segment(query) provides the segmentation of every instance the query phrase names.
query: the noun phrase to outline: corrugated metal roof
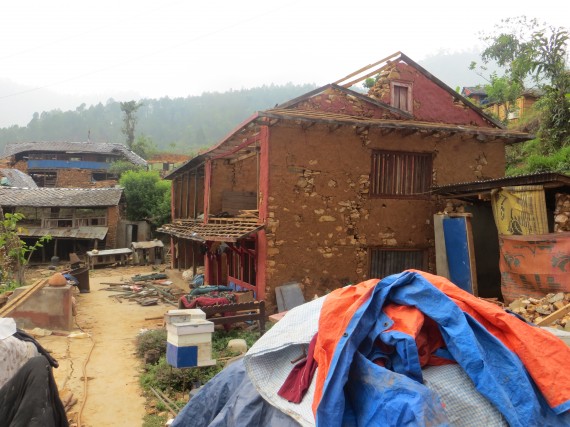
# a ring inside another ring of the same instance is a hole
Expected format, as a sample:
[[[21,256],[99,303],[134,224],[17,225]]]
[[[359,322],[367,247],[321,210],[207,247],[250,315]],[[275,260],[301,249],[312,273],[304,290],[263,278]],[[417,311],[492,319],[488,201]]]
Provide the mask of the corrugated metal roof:
[[[432,193],[444,196],[453,197],[451,196],[462,197],[474,194],[488,192],[494,189],[509,186],[532,185],[542,185],[546,188],[570,187],[570,176],[558,173],[538,173],[534,174],[529,174],[485,180],[459,183],[441,186],[437,186],[432,189]]]
[[[83,226],[85,227],[71,228],[37,228],[31,227],[22,229],[19,235],[25,237],[41,237],[46,235],[50,235],[54,238],[90,239],[103,240],[108,232],[108,227],[92,226]]]
[[[34,180],[28,175],[20,170],[16,169],[2,168],[4,169],[0,169],[0,174],[8,179],[8,183],[10,187],[34,188],[38,187]]]
[[[118,143],[73,142],[68,142],[57,141],[53,142],[33,142],[11,143],[6,145],[4,152],[4,158],[25,152],[51,152],[82,153],[111,154],[121,155],[131,163],[142,166],[146,166],[147,162],[142,158],[122,144]]]
[[[99,207],[116,206],[120,202],[123,190],[119,188],[98,188],[94,189],[62,188],[35,188],[31,189],[25,188],[0,187],[0,205],[20,207],[26,206],[31,207]]]

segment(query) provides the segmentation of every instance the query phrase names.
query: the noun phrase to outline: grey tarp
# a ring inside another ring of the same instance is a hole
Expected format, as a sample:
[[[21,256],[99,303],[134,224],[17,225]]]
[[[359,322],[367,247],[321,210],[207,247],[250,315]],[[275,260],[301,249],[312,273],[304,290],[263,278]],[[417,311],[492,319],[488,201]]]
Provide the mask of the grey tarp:
[[[298,423],[288,416],[267,403],[259,394],[250,381],[244,369],[243,359],[240,359],[227,367],[206,384],[195,397],[190,400],[174,420],[171,427],[231,427],[254,426],[299,427]]]

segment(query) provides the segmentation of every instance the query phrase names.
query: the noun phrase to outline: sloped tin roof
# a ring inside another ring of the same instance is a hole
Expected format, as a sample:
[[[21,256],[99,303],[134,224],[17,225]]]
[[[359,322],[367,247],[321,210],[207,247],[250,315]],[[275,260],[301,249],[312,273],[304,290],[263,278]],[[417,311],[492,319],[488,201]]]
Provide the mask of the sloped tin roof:
[[[38,187],[34,180],[28,175],[20,170],[16,169],[2,168],[4,169],[0,169],[0,175],[7,178],[8,182],[8,186],[13,187],[36,188]]]
[[[47,207],[99,207],[116,206],[120,202],[123,190],[119,188],[98,188],[94,189],[62,188],[22,188],[0,187],[0,205],[6,206]]]
[[[126,159],[132,163],[141,166],[146,166],[147,162],[142,158],[122,144],[118,143],[75,142],[67,142],[58,141],[54,142],[24,142],[7,144],[4,151],[4,157],[7,157],[26,152],[54,152],[110,154],[121,155]]]

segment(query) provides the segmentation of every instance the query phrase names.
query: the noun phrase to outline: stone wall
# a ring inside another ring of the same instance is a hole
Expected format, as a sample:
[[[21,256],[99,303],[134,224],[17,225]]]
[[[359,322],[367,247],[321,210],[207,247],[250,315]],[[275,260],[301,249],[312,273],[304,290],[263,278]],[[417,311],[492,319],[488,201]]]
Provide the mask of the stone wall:
[[[359,134],[351,127],[344,127],[334,130],[322,125],[315,125],[305,130],[292,124],[279,124],[271,128],[269,178],[270,197],[267,229],[268,247],[267,280],[266,296],[270,306],[274,303],[275,287],[286,282],[296,281],[302,283],[306,298],[324,294],[340,286],[365,280],[368,276],[368,249],[375,247],[425,249],[428,254],[428,270],[435,271],[432,216],[439,208],[431,199],[403,199],[370,197],[369,192],[372,149],[402,151],[433,152],[434,182],[439,185],[476,179],[475,171],[490,177],[502,177],[504,169],[504,148],[502,143],[484,143],[455,136],[442,137],[417,134],[404,137],[399,132],[384,133],[378,128]]]

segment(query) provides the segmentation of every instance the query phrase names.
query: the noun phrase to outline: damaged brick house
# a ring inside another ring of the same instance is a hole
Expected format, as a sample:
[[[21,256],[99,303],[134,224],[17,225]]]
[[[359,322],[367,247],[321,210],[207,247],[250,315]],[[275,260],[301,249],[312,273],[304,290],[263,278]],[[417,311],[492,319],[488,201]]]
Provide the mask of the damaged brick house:
[[[67,260],[71,252],[82,254],[92,248],[116,248],[121,213],[124,209],[124,202],[123,190],[118,188],[101,188],[93,189],[71,188],[30,188],[0,187],[0,202],[4,213],[21,213],[26,217],[18,224],[21,226],[20,237],[28,243],[33,243],[42,236],[51,235],[52,240],[44,244],[43,248],[33,255],[36,261],[49,262],[54,255]]]
[[[72,142],[23,142],[7,144],[5,148],[4,158],[8,160],[9,167],[18,169],[30,175],[39,187],[64,187],[68,188],[109,187],[116,185],[117,176],[109,170],[112,163],[119,161],[129,162],[137,166],[147,167],[146,161],[122,144],[116,143]]]
[[[412,268],[435,272],[433,216],[441,207],[431,193],[432,186],[504,176],[505,145],[529,139],[527,134],[509,131],[405,55],[397,53],[335,82],[268,110],[256,113],[211,149],[191,160],[166,177],[173,180],[172,223],[162,226],[161,231],[171,235],[174,243],[173,266],[182,270],[204,264],[207,284],[225,284],[230,282],[256,291],[256,297],[275,305],[275,287],[295,281],[303,285],[305,298],[321,295],[339,286]],[[375,75],[376,83],[366,95],[348,88]]]

